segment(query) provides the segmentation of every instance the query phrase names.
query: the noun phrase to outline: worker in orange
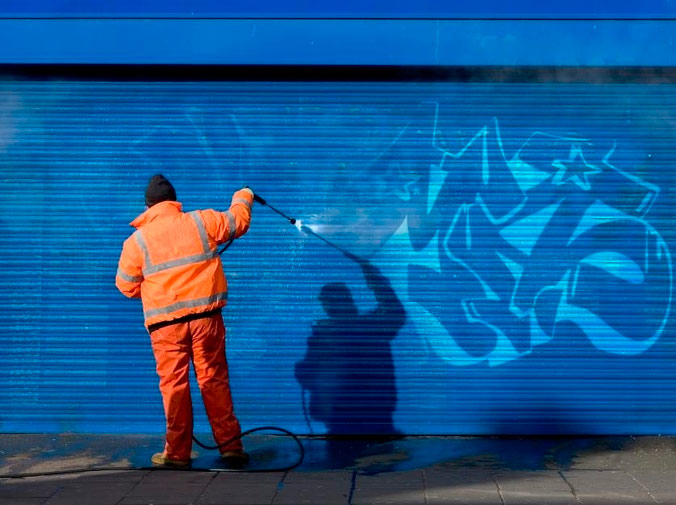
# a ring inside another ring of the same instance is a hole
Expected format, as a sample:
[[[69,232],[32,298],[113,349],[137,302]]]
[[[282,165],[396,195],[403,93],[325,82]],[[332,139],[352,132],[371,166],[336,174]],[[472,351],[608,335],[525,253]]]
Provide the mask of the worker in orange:
[[[157,466],[184,467],[190,465],[193,427],[192,403],[190,395],[189,374],[191,360],[215,440],[219,446],[242,431],[233,410],[225,351],[225,331],[221,311],[227,302],[227,283],[217,249],[219,245],[240,237],[248,231],[254,194],[248,187],[234,193],[229,211],[221,212],[210,209],[184,213],[171,183],[163,175],[152,176],[145,192],[146,210],[130,223],[137,230],[124,242],[116,277],[116,286],[126,297],[142,299],[146,327],[150,335],[166,418],[166,441],[164,451],[152,456],[152,463]],[[246,464],[248,457],[239,439],[220,448],[222,458],[232,464]]]

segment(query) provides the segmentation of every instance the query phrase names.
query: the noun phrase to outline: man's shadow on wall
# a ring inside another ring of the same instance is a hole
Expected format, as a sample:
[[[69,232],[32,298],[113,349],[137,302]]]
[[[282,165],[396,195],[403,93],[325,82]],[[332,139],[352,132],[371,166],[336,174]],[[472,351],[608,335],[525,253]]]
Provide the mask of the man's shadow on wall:
[[[319,299],[328,317],[313,324],[311,334],[308,338],[306,355],[295,367],[296,377],[303,389],[309,392],[309,407],[306,412],[312,420],[324,423],[329,437],[363,435],[365,441],[381,441],[395,438],[401,435],[394,426],[393,417],[397,401],[395,374],[391,343],[405,323],[406,317],[405,310],[388,280],[374,265],[349,254],[350,258],[358,262],[363,272],[367,286],[375,296],[378,307],[360,315],[349,288],[343,283],[328,283],[321,288]],[[328,448],[331,457],[359,457],[360,450],[355,454],[344,454],[346,446],[339,441],[332,443],[330,438]]]

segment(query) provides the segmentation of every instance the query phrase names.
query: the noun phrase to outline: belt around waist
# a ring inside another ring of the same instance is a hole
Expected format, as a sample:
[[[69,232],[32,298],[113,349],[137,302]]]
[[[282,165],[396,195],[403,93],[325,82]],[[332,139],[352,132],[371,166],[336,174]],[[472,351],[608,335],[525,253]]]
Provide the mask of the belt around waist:
[[[215,315],[221,314],[222,310],[221,308],[201,313],[192,314],[168,321],[159,322],[148,326],[148,332],[151,333],[156,330],[164,327],[176,324],[183,323],[199,319],[205,318],[209,318]]]

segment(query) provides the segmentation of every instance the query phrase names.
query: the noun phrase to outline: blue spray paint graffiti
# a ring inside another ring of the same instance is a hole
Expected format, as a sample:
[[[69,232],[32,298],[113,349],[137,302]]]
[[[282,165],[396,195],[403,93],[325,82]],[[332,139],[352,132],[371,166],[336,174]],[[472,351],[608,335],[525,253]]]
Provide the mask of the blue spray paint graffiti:
[[[479,131],[459,152],[449,152],[438,145],[438,106],[431,143],[441,154],[441,162],[430,165],[426,215],[410,215],[379,254],[386,261],[394,254],[411,257],[407,285],[442,285],[448,288],[424,293],[403,289],[408,309],[436,352],[452,365],[463,366],[486,362],[493,367],[520,358],[554,338],[556,323],[570,321],[579,327],[596,348],[612,354],[633,355],[644,352],[657,341],[667,321],[672,301],[672,269],[670,252],[663,238],[644,218],[659,194],[659,188],[610,164],[615,146],[603,156],[600,164],[591,164],[585,157],[585,149],[594,149],[589,139],[534,132],[511,158],[504,152],[497,119]],[[460,282],[461,275],[474,277],[473,291],[468,291],[468,281]],[[405,192],[396,195],[405,201],[410,199],[407,182]],[[625,302],[629,296],[635,298],[634,310]],[[649,298],[650,311],[640,302]]]

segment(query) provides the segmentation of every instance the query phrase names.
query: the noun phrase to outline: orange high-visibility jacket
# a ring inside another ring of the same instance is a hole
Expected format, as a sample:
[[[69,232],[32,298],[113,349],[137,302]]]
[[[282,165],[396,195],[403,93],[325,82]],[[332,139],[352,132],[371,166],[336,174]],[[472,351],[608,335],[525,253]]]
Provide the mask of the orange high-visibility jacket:
[[[130,224],[138,229],[124,242],[116,277],[116,286],[127,297],[140,297],[142,301],[146,327],[154,324],[221,308],[227,304],[227,284],[220,257],[217,253],[218,245],[239,237],[248,231],[254,194],[246,188],[234,193],[230,209],[224,213],[209,209],[183,213],[181,203],[173,201],[160,202],[147,210]]]

